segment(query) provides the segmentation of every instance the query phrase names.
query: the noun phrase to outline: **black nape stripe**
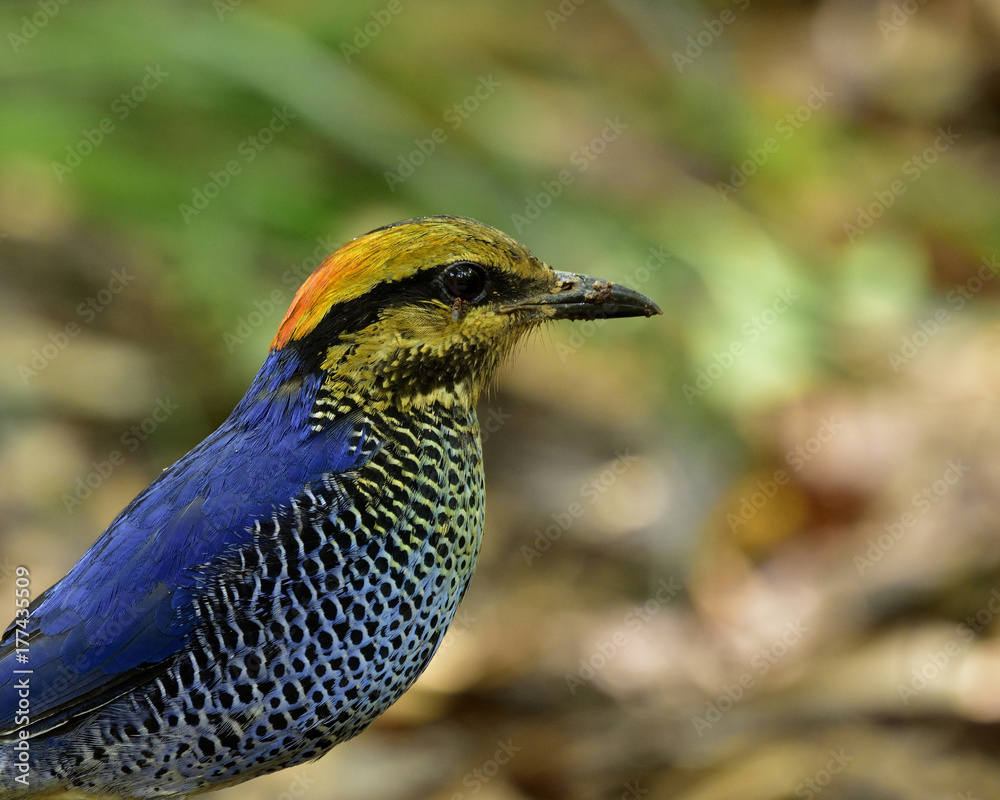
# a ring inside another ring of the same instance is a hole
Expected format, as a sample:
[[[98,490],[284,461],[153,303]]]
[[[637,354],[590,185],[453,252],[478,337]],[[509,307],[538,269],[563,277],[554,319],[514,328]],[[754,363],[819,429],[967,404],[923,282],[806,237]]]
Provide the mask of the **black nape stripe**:
[[[299,355],[305,371],[311,372],[318,371],[329,347],[337,343],[343,335],[361,330],[374,323],[385,310],[437,300],[450,305],[451,299],[444,288],[441,275],[453,262],[421,271],[400,280],[382,282],[360,297],[334,304],[330,310],[311,332],[304,337],[289,343]],[[479,264],[488,276],[486,289],[483,297],[471,305],[481,306],[529,296],[535,288],[532,281],[504,270]]]

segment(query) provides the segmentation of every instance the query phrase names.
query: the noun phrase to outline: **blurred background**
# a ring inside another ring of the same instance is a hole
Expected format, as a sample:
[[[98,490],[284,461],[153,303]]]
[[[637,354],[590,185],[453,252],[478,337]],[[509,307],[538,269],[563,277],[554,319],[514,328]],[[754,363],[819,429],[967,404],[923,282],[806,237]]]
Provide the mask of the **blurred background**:
[[[123,3],[43,0],[0,4],[0,607],[13,617],[13,567],[29,565],[36,592],[60,578],[137,491],[219,424],[244,392],[299,282],[341,242],[396,219],[440,212],[472,216],[509,232],[554,267],[620,280],[656,299],[661,318],[554,326],[533,339],[483,406],[489,518],[480,568],[452,630],[420,683],[365,733],[322,760],[214,795],[221,800],[345,800],[647,798],[772,800],[1000,797],[1000,414],[1000,279],[1000,3],[966,0],[786,3],[611,0],[296,2]]]

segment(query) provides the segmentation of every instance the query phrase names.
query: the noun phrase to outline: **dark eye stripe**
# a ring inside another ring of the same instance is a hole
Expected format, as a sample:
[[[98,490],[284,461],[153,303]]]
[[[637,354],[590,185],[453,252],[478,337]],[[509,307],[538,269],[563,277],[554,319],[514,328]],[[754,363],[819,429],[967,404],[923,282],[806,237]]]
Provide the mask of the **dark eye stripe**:
[[[291,342],[287,345],[297,348],[305,368],[310,371],[318,370],[328,348],[344,335],[364,329],[378,320],[380,314],[387,309],[436,301],[450,305],[455,296],[447,294],[444,282],[444,274],[457,264],[469,264],[473,262],[456,262],[426,269],[400,280],[383,282],[362,296],[333,305],[321,322],[306,336]],[[476,299],[475,303],[502,302],[529,295],[536,287],[528,280],[503,269],[474,264],[485,276],[484,289]]]

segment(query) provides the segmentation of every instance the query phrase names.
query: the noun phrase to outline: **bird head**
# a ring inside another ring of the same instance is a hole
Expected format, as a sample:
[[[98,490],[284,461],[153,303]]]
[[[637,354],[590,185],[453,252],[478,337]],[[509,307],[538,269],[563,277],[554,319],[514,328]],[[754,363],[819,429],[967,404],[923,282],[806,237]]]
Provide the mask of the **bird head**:
[[[323,262],[301,286],[272,342],[272,350],[295,347],[303,364],[323,370],[336,388],[381,394],[405,405],[434,399],[449,404],[456,399],[473,403],[524,334],[547,320],[645,316],[662,313],[653,301],[626,287],[572,273],[556,271],[534,257],[526,248],[500,231],[468,218],[436,216],[403,221],[374,230],[345,244]]]

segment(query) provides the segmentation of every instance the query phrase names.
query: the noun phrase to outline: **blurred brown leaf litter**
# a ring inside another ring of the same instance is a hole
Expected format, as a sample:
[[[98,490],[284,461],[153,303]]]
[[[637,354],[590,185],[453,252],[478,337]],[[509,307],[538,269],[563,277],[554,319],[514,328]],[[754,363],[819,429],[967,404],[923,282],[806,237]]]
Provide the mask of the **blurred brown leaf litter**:
[[[0,153],[0,563],[30,565],[38,587],[57,581],[135,493],[218,424],[247,386],[299,281],[338,243],[389,221],[429,213],[465,213],[508,231],[555,267],[629,282],[664,307],[656,321],[552,328],[526,347],[482,407],[488,480],[487,540],[473,587],[438,655],[418,685],[368,731],[320,761],[218,793],[217,798],[332,800],[640,798],[743,800],[1000,797],[1000,639],[998,288],[1000,257],[1000,4],[967,0],[815,3],[475,2],[456,9],[444,2],[88,4],[4,4]]]

